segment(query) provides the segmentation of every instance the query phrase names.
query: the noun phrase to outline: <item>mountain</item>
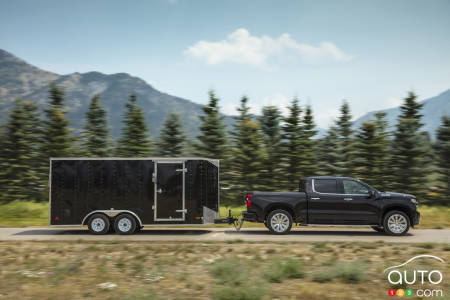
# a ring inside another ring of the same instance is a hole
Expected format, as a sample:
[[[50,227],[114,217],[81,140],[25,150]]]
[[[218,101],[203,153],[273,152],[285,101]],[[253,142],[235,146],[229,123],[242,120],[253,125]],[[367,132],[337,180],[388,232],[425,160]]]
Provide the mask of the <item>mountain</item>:
[[[124,105],[131,93],[136,93],[139,104],[144,112],[150,132],[153,138],[159,134],[165,118],[169,113],[174,111],[180,114],[186,133],[192,137],[198,136],[198,127],[200,123],[198,116],[202,113],[202,105],[193,102],[188,100],[163,93],[157,90],[143,80],[125,73],[105,74],[99,72],[77,73],[66,75],[60,75],[42,70],[33,66],[5,51],[0,49],[0,120],[5,120],[7,113],[12,106],[15,97],[20,97],[24,99],[29,99],[43,107],[48,101],[49,82],[53,81],[64,88],[68,113],[67,117],[71,120],[70,126],[78,132],[84,123],[84,115],[88,108],[90,100],[96,93],[100,94],[102,102],[108,111],[109,123],[113,137],[119,137],[122,124]],[[225,123],[230,125],[233,118],[226,116]]]
[[[422,121],[424,125],[422,128],[423,131],[427,131],[434,140],[436,129],[441,125],[441,116],[446,115],[450,115],[450,89],[442,93],[437,96],[421,101],[423,106],[421,113],[423,114]],[[375,114],[379,112],[383,112],[387,113],[386,118],[392,130],[397,123],[397,119],[400,113],[400,109],[401,108],[397,107],[389,109],[381,110],[370,112],[359,118],[354,122],[354,127],[359,128],[362,123],[375,119]]]

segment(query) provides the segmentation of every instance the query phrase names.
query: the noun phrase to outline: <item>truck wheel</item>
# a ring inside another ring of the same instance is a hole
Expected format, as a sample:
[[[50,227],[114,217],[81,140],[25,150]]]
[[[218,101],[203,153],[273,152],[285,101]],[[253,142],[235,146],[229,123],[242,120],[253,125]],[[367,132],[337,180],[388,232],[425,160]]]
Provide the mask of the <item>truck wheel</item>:
[[[371,228],[378,232],[384,232],[384,228],[381,226],[371,226]]]
[[[401,236],[399,235],[404,235],[408,232],[410,225],[410,221],[408,216],[404,213],[400,211],[390,211],[385,215],[383,225],[386,234],[390,235]]]
[[[99,235],[101,234],[105,234],[109,231],[110,223],[109,218],[102,214],[95,214],[89,219],[88,226],[88,227],[91,233]]]
[[[136,222],[134,217],[128,214],[123,214],[116,217],[114,225],[115,231],[115,232],[119,234],[126,235],[132,234],[135,232],[136,226]]]
[[[285,234],[289,232],[292,226],[292,216],[287,211],[280,209],[279,209],[272,211],[268,216],[266,222],[267,226],[272,233],[277,234]]]

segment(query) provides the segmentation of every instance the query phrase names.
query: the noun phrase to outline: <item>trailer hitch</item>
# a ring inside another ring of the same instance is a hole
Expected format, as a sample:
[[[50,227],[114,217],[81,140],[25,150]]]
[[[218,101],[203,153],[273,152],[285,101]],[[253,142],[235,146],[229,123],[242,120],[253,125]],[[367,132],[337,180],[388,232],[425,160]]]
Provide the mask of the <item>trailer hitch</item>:
[[[228,216],[225,218],[214,219],[214,224],[223,224],[234,225],[234,226],[238,232],[242,227],[244,220],[243,218],[238,219],[238,218],[233,217],[231,214],[231,209],[229,209]]]

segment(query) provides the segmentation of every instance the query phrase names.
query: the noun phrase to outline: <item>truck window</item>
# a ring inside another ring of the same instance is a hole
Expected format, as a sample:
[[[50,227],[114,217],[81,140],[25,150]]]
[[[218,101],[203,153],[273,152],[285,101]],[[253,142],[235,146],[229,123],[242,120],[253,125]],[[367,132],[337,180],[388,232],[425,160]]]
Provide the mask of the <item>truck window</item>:
[[[350,180],[343,180],[344,193],[347,194],[368,194],[369,192],[368,188],[358,182]]]
[[[337,190],[337,180],[333,179],[315,179],[314,182],[314,189],[316,192],[323,193],[338,193]]]

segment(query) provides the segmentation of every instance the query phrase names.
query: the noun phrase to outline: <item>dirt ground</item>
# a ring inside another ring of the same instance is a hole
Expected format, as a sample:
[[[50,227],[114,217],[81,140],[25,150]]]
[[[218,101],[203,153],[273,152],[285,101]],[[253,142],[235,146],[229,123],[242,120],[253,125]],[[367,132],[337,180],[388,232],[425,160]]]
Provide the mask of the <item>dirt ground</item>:
[[[342,242],[338,243],[317,242],[311,243],[261,243],[244,243],[241,239],[224,242],[120,242],[53,241],[49,242],[17,241],[0,242],[0,299],[219,299],[388,299],[388,289],[393,288],[425,288],[420,285],[394,287],[389,284],[383,271],[387,267],[400,264],[418,254],[430,254],[445,259],[445,264],[431,259],[423,259],[418,262],[424,268],[432,267],[442,271],[444,279],[438,287],[445,293],[440,299],[449,299],[449,277],[450,244],[390,244],[381,242],[369,243]],[[407,299],[420,299],[414,296]]]

